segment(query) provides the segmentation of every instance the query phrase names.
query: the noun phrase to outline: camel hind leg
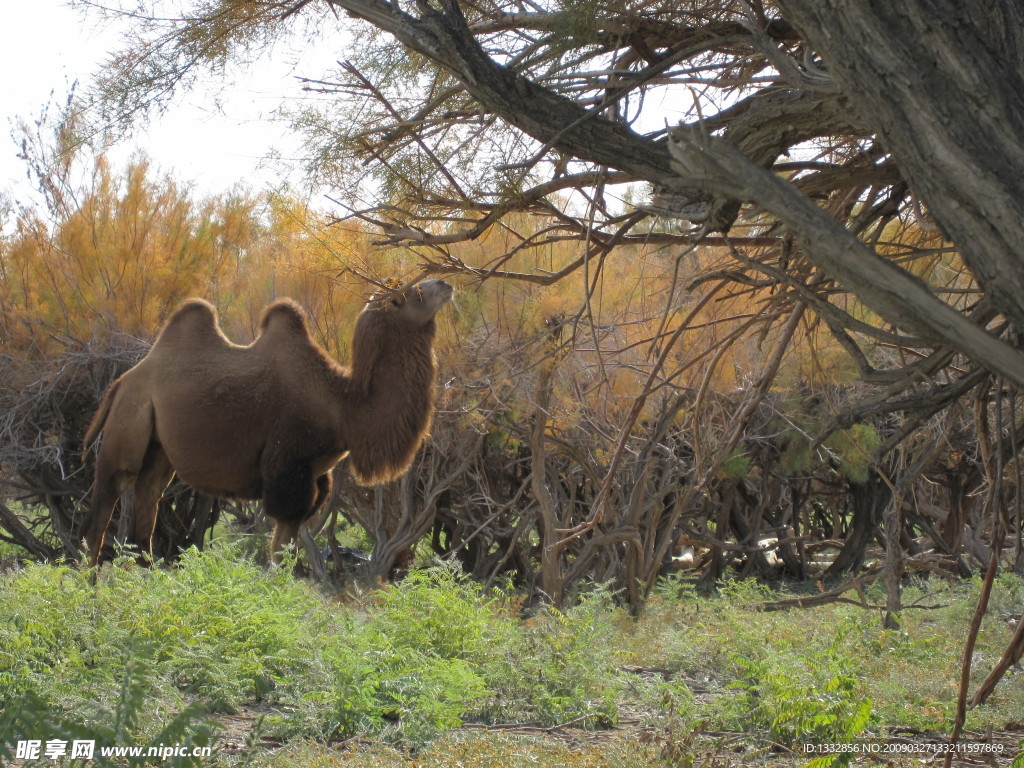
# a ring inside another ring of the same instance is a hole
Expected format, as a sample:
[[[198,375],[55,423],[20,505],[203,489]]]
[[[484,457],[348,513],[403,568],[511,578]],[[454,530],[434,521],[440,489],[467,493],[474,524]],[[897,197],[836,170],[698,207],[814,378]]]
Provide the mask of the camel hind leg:
[[[111,521],[116,503],[132,478],[128,475],[115,471],[100,460],[97,464],[96,476],[90,510],[90,517],[85,534],[90,566],[97,566],[104,542],[106,531]]]
[[[136,476],[133,490],[132,511],[132,530],[130,540],[140,549],[142,556],[153,563],[152,540],[157,520],[158,505],[164,491],[172,479],[174,470],[160,443],[152,442],[147,450],[142,468]]]
[[[90,565],[97,565],[116,502],[124,490],[133,482],[146,466],[150,446],[154,441],[154,419],[151,402],[142,389],[134,385],[129,373],[121,378],[102,425],[92,431],[102,432],[102,439],[96,460],[95,480],[90,515],[86,531],[86,537]]]

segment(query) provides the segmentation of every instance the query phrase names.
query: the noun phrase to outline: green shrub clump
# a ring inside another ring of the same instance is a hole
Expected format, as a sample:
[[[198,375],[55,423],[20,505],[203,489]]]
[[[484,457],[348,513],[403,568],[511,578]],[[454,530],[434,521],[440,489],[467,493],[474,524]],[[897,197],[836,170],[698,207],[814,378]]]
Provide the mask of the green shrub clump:
[[[530,719],[546,725],[591,715],[605,719],[613,717],[616,686],[613,660],[602,652],[607,610],[586,602],[564,613],[549,609],[524,622],[508,597],[488,593],[453,567],[441,566],[414,572],[400,584],[377,591],[365,605],[346,605],[291,576],[289,567],[264,569],[243,553],[240,545],[230,544],[207,552],[187,551],[175,568],[139,568],[127,557],[102,568],[94,586],[89,573],[63,565],[32,565],[0,576],[0,642],[0,705],[5,711],[48,712],[49,722],[75,722],[77,728],[109,736],[109,723],[120,718],[116,707],[97,703],[120,701],[126,685],[141,702],[124,726],[136,742],[147,742],[183,712],[233,713],[245,707],[260,707],[264,728],[280,736],[335,738],[364,734],[396,742],[421,743],[469,718],[489,723],[502,718]],[[13,743],[19,727],[10,717],[3,743]]]

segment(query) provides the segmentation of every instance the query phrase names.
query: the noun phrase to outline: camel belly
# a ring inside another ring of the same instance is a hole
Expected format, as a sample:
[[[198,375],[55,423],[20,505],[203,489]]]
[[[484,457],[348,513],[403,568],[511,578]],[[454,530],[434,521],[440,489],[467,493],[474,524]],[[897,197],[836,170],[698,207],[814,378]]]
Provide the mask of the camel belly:
[[[262,482],[259,476],[230,476],[223,473],[214,474],[191,466],[186,466],[184,471],[176,470],[178,477],[189,486],[206,495],[218,498],[256,500],[262,497]]]
[[[262,480],[260,472],[260,458],[263,447],[263,438],[260,433],[258,420],[249,415],[193,407],[187,418],[180,415],[181,411],[156,409],[156,435],[180,480],[210,496],[250,499],[260,498],[262,492]]]
[[[257,462],[239,461],[237,457],[226,453],[220,456],[212,456],[205,454],[199,457],[193,452],[178,453],[167,451],[172,465],[181,480],[204,494],[222,498],[257,499],[262,496],[263,486]]]
[[[291,402],[283,403],[271,396],[274,389],[272,376],[250,372],[234,376],[227,372],[204,375],[202,366],[163,372],[153,402],[157,437],[181,480],[206,494],[223,497],[259,498],[270,478],[262,477],[264,470],[273,474],[277,464],[285,472],[290,461],[308,462],[314,477],[329,471],[345,454],[322,414],[296,411]],[[273,458],[274,452],[281,452],[287,461]],[[268,470],[268,455],[275,467]]]
[[[183,482],[208,495],[225,498],[257,499],[262,496],[265,480],[262,476],[265,450],[277,441],[266,437],[258,419],[251,416],[225,419],[222,413],[200,421],[177,421],[161,418],[158,410],[156,428],[157,436],[178,476]],[[307,461],[314,477],[327,473],[348,453],[335,447],[323,448],[313,434],[297,434],[294,445],[303,447],[296,451],[296,458],[309,451],[302,461]]]

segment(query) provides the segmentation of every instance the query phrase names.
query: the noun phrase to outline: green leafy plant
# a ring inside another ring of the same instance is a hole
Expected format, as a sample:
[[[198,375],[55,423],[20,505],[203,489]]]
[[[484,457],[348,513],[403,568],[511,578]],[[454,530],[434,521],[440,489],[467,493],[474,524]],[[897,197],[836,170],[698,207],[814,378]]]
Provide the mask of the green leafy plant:
[[[594,723],[615,721],[615,702],[622,685],[615,672],[619,659],[606,640],[616,634],[613,622],[614,615],[607,592],[598,589],[581,599],[578,604],[564,611],[547,606],[521,625],[509,625],[502,646],[503,652],[489,660],[485,676],[496,695],[483,715],[487,718],[519,717],[552,724],[589,716]]]
[[[684,682],[679,680],[658,682],[655,687],[658,698],[658,717],[655,725],[660,726],[657,741],[660,745],[660,758],[675,768],[692,768],[696,763],[697,741],[701,727],[694,722],[698,708],[693,694]]]
[[[121,658],[123,664],[115,700],[109,709],[98,703],[81,709],[72,715],[30,690],[21,694],[8,703],[0,717],[0,758],[13,759],[12,749],[19,740],[33,738],[42,741],[61,740],[69,744],[76,740],[95,741],[94,766],[141,766],[149,762],[148,750],[170,745],[182,748],[181,753],[162,758],[161,764],[181,768],[200,765],[202,759],[193,753],[195,748],[212,747],[219,724],[208,717],[200,704],[191,704],[155,728],[146,729],[144,716],[153,685],[152,645],[137,640],[124,649]],[[108,756],[100,753],[99,747],[126,747],[141,746],[141,755]]]
[[[825,441],[825,446],[837,454],[843,475],[853,482],[862,483],[867,481],[875,450],[881,445],[882,439],[876,429],[869,424],[855,424],[848,429],[838,430],[830,435]]]
[[[741,450],[737,449],[730,456],[726,461],[722,463],[719,473],[722,478],[730,480],[740,480],[747,477],[752,459],[748,456],[744,455]]]
[[[790,747],[796,747],[805,743],[826,744],[849,744],[864,731],[872,720],[873,708],[871,699],[861,694],[857,677],[839,651],[843,633],[837,632],[833,641],[816,660],[804,655],[793,658],[759,659],[752,660],[737,656],[733,659],[740,671],[740,676],[731,686],[741,691],[746,716],[752,723],[767,730],[771,739]],[[848,765],[853,754],[824,755],[814,761],[815,766]]]

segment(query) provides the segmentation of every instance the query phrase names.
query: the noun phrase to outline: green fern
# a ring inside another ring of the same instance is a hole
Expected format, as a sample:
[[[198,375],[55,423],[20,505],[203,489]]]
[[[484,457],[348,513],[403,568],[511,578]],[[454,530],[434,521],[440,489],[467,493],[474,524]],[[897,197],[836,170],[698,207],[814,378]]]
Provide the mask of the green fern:
[[[219,724],[209,718],[197,703],[186,707],[143,744],[138,744],[140,725],[153,690],[152,646],[142,641],[134,641],[124,649],[122,671],[117,698],[112,709],[107,710],[99,706],[79,717],[69,717],[57,704],[45,700],[33,690],[28,690],[9,703],[0,716],[0,758],[9,761],[13,759],[12,747],[20,740],[29,737],[45,740],[58,739],[69,743],[78,740],[92,740],[98,748],[93,760],[95,766],[144,766],[149,758],[144,754],[152,747],[171,745],[187,748],[188,756],[172,756],[162,761],[162,765],[184,768],[200,765],[200,758],[191,756],[194,747],[212,747]],[[135,757],[105,757],[99,753],[99,746],[142,746],[143,755]]]
[[[872,701],[859,693],[858,678],[849,671],[847,663],[839,654],[835,640],[817,660],[804,657],[806,677],[799,678],[769,660],[750,660],[737,656],[732,657],[742,674],[731,686],[742,691],[746,700],[747,716],[753,722],[767,729],[772,739],[792,747],[805,743],[850,743],[863,733],[872,720],[873,710]],[[819,768],[848,765],[852,756],[847,753],[817,757],[809,764]]]

